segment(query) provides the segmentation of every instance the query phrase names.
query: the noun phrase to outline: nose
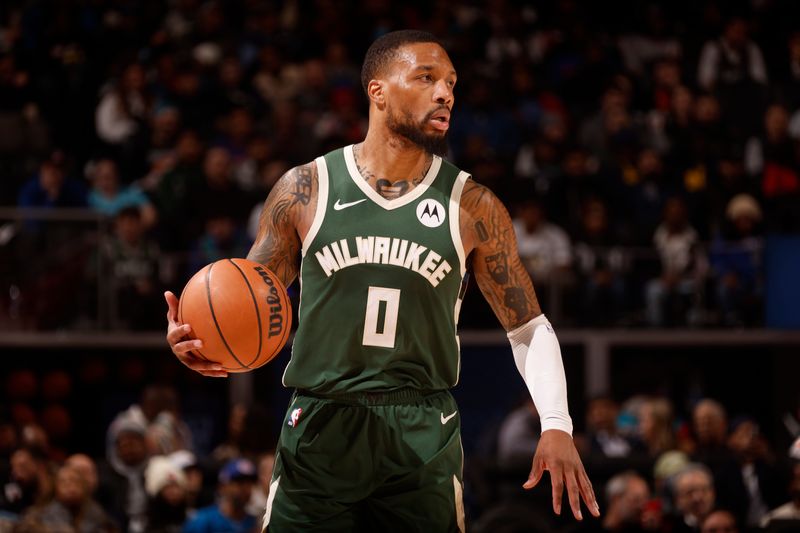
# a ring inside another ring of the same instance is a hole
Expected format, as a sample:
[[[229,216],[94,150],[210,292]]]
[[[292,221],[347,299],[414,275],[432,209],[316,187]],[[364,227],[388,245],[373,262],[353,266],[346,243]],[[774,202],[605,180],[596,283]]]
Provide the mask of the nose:
[[[452,107],[453,100],[454,98],[452,89],[446,80],[441,79],[436,83],[433,98],[437,104],[443,104],[450,108]]]

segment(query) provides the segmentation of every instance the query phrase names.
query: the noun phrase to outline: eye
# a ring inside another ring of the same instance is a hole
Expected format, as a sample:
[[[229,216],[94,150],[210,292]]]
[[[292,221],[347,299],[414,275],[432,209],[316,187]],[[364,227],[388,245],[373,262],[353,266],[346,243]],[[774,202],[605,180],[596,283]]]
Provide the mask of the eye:
[[[420,76],[419,79],[426,81],[432,81],[433,79],[431,75],[429,74],[424,74]]]

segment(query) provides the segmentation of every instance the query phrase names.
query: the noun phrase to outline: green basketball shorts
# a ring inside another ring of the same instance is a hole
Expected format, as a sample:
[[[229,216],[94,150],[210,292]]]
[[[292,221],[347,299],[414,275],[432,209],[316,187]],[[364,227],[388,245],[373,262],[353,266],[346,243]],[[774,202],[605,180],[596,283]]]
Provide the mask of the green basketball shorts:
[[[356,393],[333,396],[324,396],[302,391],[295,392],[287,412],[276,452],[276,460],[263,524],[269,533],[304,532],[422,532],[431,533],[464,531],[462,488],[463,454],[460,435],[460,420],[455,401],[448,391],[422,392],[410,388],[384,393]]]

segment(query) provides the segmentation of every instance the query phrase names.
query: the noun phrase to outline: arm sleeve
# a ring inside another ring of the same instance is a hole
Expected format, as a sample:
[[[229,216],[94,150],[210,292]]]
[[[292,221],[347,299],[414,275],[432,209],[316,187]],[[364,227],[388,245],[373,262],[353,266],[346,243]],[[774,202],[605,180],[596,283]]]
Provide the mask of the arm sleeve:
[[[530,392],[540,416],[542,432],[552,429],[562,430],[571,435],[573,427],[568,408],[566,379],[558,340],[552,325],[543,314],[508,333],[516,365]]]

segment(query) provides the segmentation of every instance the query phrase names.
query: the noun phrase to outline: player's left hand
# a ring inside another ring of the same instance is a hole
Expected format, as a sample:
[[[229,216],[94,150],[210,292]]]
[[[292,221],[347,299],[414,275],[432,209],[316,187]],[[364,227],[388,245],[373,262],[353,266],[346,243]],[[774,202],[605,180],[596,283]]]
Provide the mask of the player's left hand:
[[[552,487],[553,508],[555,513],[560,515],[563,489],[566,484],[571,510],[576,519],[582,520],[580,505],[581,497],[593,516],[600,517],[599,507],[591,484],[570,435],[563,431],[553,429],[542,432],[533,460],[532,468],[528,479],[522,486],[526,489],[531,489],[536,486],[541,479],[545,470],[549,471]]]

